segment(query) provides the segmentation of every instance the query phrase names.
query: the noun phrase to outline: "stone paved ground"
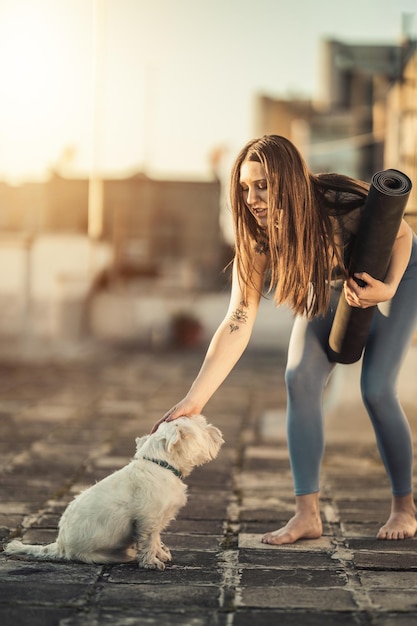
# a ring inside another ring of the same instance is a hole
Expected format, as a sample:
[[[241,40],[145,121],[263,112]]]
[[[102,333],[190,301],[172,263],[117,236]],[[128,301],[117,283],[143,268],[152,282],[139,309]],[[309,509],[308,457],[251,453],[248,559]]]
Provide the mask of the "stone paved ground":
[[[72,563],[39,562],[0,556],[0,624],[42,626],[154,626],[331,626],[409,626],[417,624],[417,541],[383,542],[374,539],[375,533],[388,514],[389,490],[366,419],[355,404],[349,375],[340,376],[338,384],[344,395],[329,400],[328,443],[323,472],[322,514],[326,530],[323,538],[282,548],[260,544],[260,535],[286,521],[294,508],[284,428],[283,354],[248,352],[206,408],[206,416],[223,430],[226,441],[217,459],[189,476],[189,501],[163,538],[173,553],[173,563],[163,572],[139,570],[135,565],[98,566]],[[150,353],[100,348],[65,359],[49,358],[20,361],[4,358],[0,364],[0,467],[0,539],[23,535],[25,541],[44,543],[55,539],[57,522],[68,501],[80,490],[126,463],[134,453],[134,438],[148,431],[159,416],[185,393],[203,358],[200,352],[178,352]],[[417,409],[410,403],[410,420],[417,435]]]

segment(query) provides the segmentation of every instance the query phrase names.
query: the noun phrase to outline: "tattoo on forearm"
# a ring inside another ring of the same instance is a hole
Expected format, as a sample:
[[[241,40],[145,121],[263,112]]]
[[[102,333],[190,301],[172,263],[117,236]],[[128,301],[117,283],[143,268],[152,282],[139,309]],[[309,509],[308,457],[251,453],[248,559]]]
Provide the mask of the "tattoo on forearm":
[[[243,300],[240,304],[241,306],[234,311],[231,316],[231,322],[229,326],[231,334],[239,329],[239,324],[245,324],[248,316],[246,311],[244,309],[247,305]]]
[[[247,319],[247,313],[242,306],[241,308],[237,308],[233,313],[231,317],[232,321],[234,321],[238,323],[246,323]]]

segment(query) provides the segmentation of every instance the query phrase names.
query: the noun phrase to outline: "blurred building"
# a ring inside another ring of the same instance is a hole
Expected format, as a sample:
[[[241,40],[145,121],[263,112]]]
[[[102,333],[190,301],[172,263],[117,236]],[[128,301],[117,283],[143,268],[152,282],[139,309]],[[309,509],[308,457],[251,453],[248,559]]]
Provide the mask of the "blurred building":
[[[205,290],[216,288],[224,261],[224,252],[220,227],[220,186],[218,182],[193,182],[153,180],[141,174],[126,180],[109,180],[104,182],[104,213],[103,236],[112,243],[115,254],[113,272],[116,277],[151,275],[167,284],[170,277],[175,288],[190,288]]]
[[[256,134],[275,133],[291,138],[304,154],[312,170],[316,172],[332,171],[339,172],[368,181],[376,171],[390,167],[403,170],[417,184],[416,158],[417,152],[417,78],[416,71],[417,55],[416,42],[408,40],[399,45],[354,45],[330,39],[322,43],[322,76],[319,101],[277,100],[264,95],[258,98]],[[410,212],[417,211],[415,191],[407,207]]]
[[[407,207],[407,215],[413,229],[417,233],[417,46],[415,41],[415,45],[405,49],[401,77],[392,84],[385,97],[375,101],[374,108],[374,123],[379,132],[385,131],[384,156],[384,167],[395,167],[409,175],[414,185],[410,197]]]
[[[224,258],[219,218],[220,192],[219,182],[194,182],[153,180],[141,174],[125,179],[103,180],[102,225],[101,241],[112,246],[113,259],[108,271],[112,278],[151,276],[158,280],[168,272],[175,282],[175,272],[178,272],[178,283],[174,286],[181,288],[181,276],[186,262],[189,267],[188,275],[195,288],[207,289],[212,287]],[[30,235],[36,237],[48,234],[69,234],[88,235],[88,203],[89,181],[85,179],[67,179],[54,173],[46,183],[29,183],[16,187],[0,182],[0,232],[5,236]]]
[[[232,255],[230,249],[224,242],[220,226],[220,183],[154,180],[140,174],[126,179],[101,181],[100,234],[94,239],[89,238],[89,181],[85,179],[68,179],[54,173],[47,182],[23,184],[17,187],[0,182],[0,300],[2,311],[0,318],[0,335],[16,335],[23,334],[54,337],[77,337],[89,324],[92,308],[97,312],[97,302],[106,303],[95,317],[114,318],[113,327],[122,327],[117,332],[128,334],[138,323],[134,320],[137,301],[156,294],[160,297],[174,295],[187,308],[187,299],[191,293],[210,292],[224,286],[225,278],[222,269]],[[121,303],[131,311],[132,324],[120,322]],[[109,298],[109,294],[116,294],[117,305]],[[104,292],[108,299],[99,299]]]

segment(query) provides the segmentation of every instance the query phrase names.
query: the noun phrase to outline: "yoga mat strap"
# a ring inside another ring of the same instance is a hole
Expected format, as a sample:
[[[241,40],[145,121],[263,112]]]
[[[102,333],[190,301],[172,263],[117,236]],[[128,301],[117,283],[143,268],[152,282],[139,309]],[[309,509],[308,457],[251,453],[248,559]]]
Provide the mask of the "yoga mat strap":
[[[388,169],[376,173],[373,177],[363,211],[351,257],[348,270],[351,277],[355,273],[365,271],[377,280],[383,281],[388,270],[393,248],[412,186],[410,179],[403,173],[394,169]],[[368,336],[369,330],[376,307],[364,309],[349,306],[342,290],[329,337],[327,352],[330,361],[348,364],[358,361],[361,357]]]

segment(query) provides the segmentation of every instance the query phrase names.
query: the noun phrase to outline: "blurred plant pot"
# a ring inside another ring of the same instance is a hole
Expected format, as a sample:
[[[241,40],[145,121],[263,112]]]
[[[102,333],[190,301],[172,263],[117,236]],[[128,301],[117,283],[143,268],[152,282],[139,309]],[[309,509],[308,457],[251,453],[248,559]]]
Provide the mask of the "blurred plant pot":
[[[181,313],[173,317],[171,326],[173,343],[178,347],[193,347],[199,345],[201,341],[203,332],[203,327],[199,319],[191,314],[185,313]]]

